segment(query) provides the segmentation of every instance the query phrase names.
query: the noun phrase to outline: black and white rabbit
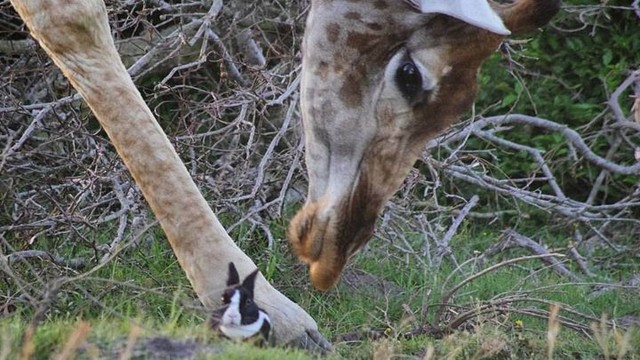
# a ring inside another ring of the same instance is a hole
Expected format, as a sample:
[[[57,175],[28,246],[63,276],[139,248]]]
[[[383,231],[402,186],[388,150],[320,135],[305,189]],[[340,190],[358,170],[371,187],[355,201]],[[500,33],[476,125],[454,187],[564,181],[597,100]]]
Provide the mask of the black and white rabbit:
[[[271,343],[271,322],[267,313],[254,302],[254,291],[255,281],[259,270],[257,269],[251,273],[240,283],[239,275],[233,262],[230,262],[228,269],[227,287],[222,296],[223,306],[213,312],[209,323],[212,329],[221,332],[226,338],[242,340],[257,337],[261,337],[269,343]]]

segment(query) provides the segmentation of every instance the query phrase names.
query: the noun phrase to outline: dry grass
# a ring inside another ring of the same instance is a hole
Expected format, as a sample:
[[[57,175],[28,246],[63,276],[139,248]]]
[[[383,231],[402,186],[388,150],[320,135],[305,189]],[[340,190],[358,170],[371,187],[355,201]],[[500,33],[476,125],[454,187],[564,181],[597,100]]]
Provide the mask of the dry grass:
[[[56,355],[54,357],[55,360],[64,360],[73,358],[76,352],[90,334],[91,328],[90,324],[85,321],[79,321],[76,325],[74,330],[69,336],[60,352]]]
[[[552,304],[549,314],[547,335],[548,349],[547,356],[549,360],[552,360],[556,342],[560,329],[560,324],[558,320],[558,315],[561,307],[557,304]]]

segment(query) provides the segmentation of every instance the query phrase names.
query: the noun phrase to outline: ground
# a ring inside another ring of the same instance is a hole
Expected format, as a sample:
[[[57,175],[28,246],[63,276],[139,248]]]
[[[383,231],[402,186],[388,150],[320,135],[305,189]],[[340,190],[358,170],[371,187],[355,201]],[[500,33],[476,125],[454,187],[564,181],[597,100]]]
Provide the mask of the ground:
[[[586,359],[595,358],[640,358],[640,334],[638,330],[640,295],[636,286],[599,287],[597,278],[578,283],[558,275],[538,259],[529,259],[498,267],[460,287],[443,308],[445,294],[466,278],[508,259],[526,255],[518,250],[496,255],[481,264],[475,260],[484,246],[500,235],[471,225],[452,241],[453,255],[443,260],[439,268],[428,267],[419,250],[422,242],[419,236],[406,238],[409,248],[375,239],[348,269],[339,286],[325,293],[315,291],[308,283],[304,268],[287,252],[286,243],[280,241],[262,257],[262,270],[279,288],[307,309],[318,322],[322,332],[333,341],[334,349],[328,358],[497,358],[502,359],[545,358],[550,350],[556,358]],[[61,354],[67,346],[80,358],[219,358],[275,358],[296,359],[316,356],[300,350],[280,348],[258,348],[250,344],[239,344],[213,337],[205,326],[207,311],[199,305],[162,235],[156,234],[157,241],[127,250],[90,276],[72,280],[62,286],[37,327],[32,342],[35,358],[45,358],[54,353]],[[28,306],[17,305],[0,318],[3,351],[9,350],[10,358],[29,347],[21,337],[33,316],[33,310]],[[51,266],[45,260],[31,264],[35,269]],[[283,234],[282,224],[273,224],[274,234]],[[558,316],[551,315],[554,304],[559,304]],[[76,271],[58,268],[70,277]],[[249,245],[253,239],[244,238],[240,245]],[[456,266],[454,260],[470,259]],[[630,275],[627,268],[622,274]]]

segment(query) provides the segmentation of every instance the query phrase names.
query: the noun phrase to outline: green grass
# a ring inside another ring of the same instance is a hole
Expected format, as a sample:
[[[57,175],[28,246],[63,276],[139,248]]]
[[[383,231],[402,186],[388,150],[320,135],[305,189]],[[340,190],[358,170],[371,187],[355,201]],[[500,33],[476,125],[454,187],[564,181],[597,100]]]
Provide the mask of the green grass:
[[[356,341],[335,342],[335,351],[328,357],[357,359],[386,358],[396,356],[423,357],[431,347],[435,358],[498,358],[502,359],[545,358],[548,350],[546,313],[552,303],[563,304],[559,314],[588,327],[600,329],[600,318],[616,319],[626,315],[638,316],[640,297],[636,289],[619,288],[593,296],[593,283],[576,284],[558,276],[536,259],[505,266],[475,279],[458,290],[437,325],[432,322],[445,294],[466,278],[493,264],[523,255],[517,251],[506,252],[482,265],[471,262],[457,268],[446,258],[438,269],[425,267],[415,254],[403,254],[388,243],[374,239],[365,252],[355,258],[349,269],[356,269],[373,281],[371,286],[349,286],[345,283],[326,293],[315,291],[309,285],[306,272],[289,253],[285,242],[279,242],[274,248],[256,255],[263,270],[279,289],[299,303],[317,320],[323,335],[333,339],[346,334],[359,335]],[[166,241],[159,235],[157,241],[128,251],[88,278],[64,286],[35,332],[34,339],[36,358],[45,358],[60,351],[81,319],[92,326],[87,339],[89,348],[104,354],[122,349],[133,328],[140,328],[140,339],[163,336],[179,339],[197,339],[220,346],[226,358],[298,359],[311,356],[304,352],[287,349],[261,349],[245,344],[236,344],[210,338],[204,329],[207,313],[197,302]],[[610,358],[616,358],[621,348],[626,350],[628,359],[640,359],[640,331],[625,331],[620,328],[606,328],[600,338],[561,326],[554,349],[555,358],[588,359],[605,357],[605,345]],[[34,307],[25,304],[12,313],[0,318],[0,335],[4,347],[10,346],[14,355],[20,352],[23,333],[34,313]],[[485,228],[464,228],[452,244],[455,258],[461,263],[496,240],[499,235]],[[472,313],[489,302],[518,295],[520,299],[477,314]],[[447,325],[463,312],[471,313],[470,319],[455,329],[447,329]],[[433,325],[445,331],[409,334],[416,326]],[[284,231],[283,223],[273,225],[273,234],[281,238]],[[407,239],[418,250],[420,240],[416,237]],[[535,308],[541,316],[537,317],[522,313]],[[371,332],[385,335],[376,339],[363,335]],[[546,243],[563,242],[549,234]],[[251,241],[252,236],[245,234],[243,245]],[[573,316],[568,310],[573,310],[586,316]],[[604,282],[608,273],[596,274]],[[384,279],[387,292],[379,285]]]
[[[200,358],[216,358],[216,354],[224,354],[224,359],[259,359],[268,358],[291,359],[304,359],[310,356],[301,350],[277,348],[260,348],[247,344],[242,344],[220,339],[212,339],[203,325],[199,324],[190,326],[186,324],[168,324],[152,317],[148,317],[142,320],[136,319],[92,319],[88,320],[90,328],[86,335],[86,340],[75,353],[76,358],[92,358],[92,353],[108,358],[118,358],[123,353],[130,336],[134,335],[137,343],[142,344],[146,339],[162,337],[178,341],[197,341],[208,345],[216,351],[212,355],[206,355],[202,352]],[[34,337],[33,359],[49,359],[60,352],[75,330],[79,328],[80,321],[69,319],[57,319],[52,321],[47,321],[40,325]],[[8,346],[12,348],[10,358],[17,358],[24,347],[21,340],[22,333],[27,324],[17,316],[1,321],[3,329],[0,333],[3,337],[0,348]],[[133,354],[140,354],[142,350],[134,347]]]

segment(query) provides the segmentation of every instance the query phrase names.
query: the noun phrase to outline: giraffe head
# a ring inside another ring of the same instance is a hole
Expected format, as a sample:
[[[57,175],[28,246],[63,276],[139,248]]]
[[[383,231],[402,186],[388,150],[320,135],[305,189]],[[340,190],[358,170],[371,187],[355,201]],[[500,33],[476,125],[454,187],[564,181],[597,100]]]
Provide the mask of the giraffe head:
[[[336,282],[348,259],[370,239],[377,216],[386,202],[399,187],[413,165],[427,141],[444,129],[472,105],[476,93],[478,69],[483,61],[495,50],[506,35],[527,32],[547,23],[559,8],[559,0],[522,0],[506,5],[489,4],[486,0],[314,0],[308,17],[303,44],[303,66],[301,92],[301,104],[306,143],[306,161],[309,178],[308,198],[306,204],[293,219],[289,228],[289,238],[296,256],[310,265],[311,280],[318,289],[326,289]]]

